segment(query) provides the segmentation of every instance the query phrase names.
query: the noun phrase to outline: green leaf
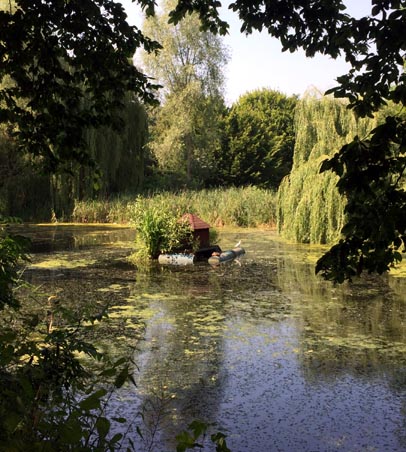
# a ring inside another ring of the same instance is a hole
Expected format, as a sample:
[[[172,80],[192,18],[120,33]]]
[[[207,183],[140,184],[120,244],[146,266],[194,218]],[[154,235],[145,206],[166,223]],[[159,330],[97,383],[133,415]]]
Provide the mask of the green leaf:
[[[138,435],[141,439],[144,439],[142,432],[139,426],[136,426],[136,431]]]
[[[198,420],[194,420],[193,422],[188,425],[188,429],[192,431],[195,439],[206,433],[208,426],[208,424],[202,421]]]
[[[214,444],[216,444],[216,452],[231,452],[231,450],[227,447],[226,440],[226,435],[220,432],[214,433],[216,434],[211,435],[211,439]]]
[[[195,440],[187,431],[183,431],[175,437],[175,438],[177,442],[176,451],[179,452],[183,452],[194,447],[195,445]]]
[[[128,379],[129,374],[129,370],[128,367],[125,367],[125,368],[121,370],[119,374],[117,376],[114,383],[115,387],[118,388],[122,387],[124,384]]]
[[[81,421],[77,418],[71,417],[60,427],[60,431],[61,437],[65,443],[72,444],[79,444],[81,440],[83,435]]]
[[[85,411],[89,411],[95,409],[99,409],[101,405],[101,399],[106,395],[107,391],[104,389],[100,389],[89,396],[85,399],[80,402],[79,405],[80,408]]]
[[[127,419],[122,417],[113,417],[112,420],[114,420],[116,422],[123,424],[127,422]]]
[[[95,425],[99,435],[101,438],[105,438],[108,434],[110,430],[110,426],[111,426],[110,422],[107,418],[103,417],[99,417],[97,420]]]
[[[119,433],[118,433],[114,435],[109,442],[109,443],[114,444],[118,442],[123,438],[123,434]]]
[[[329,170],[333,168],[333,164],[331,159],[326,159],[322,161],[320,168],[320,173],[322,173]]]

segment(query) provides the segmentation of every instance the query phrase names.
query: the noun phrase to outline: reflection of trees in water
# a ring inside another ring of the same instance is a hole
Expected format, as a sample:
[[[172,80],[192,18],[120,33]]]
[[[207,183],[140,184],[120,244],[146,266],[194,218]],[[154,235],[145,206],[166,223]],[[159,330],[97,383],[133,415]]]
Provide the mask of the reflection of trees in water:
[[[346,376],[353,376],[356,382],[364,381],[364,385],[386,385],[399,401],[406,395],[406,294],[404,281],[393,282],[392,278],[365,276],[351,284],[335,286],[314,275],[314,265],[299,263],[281,257],[278,261],[278,282],[283,292],[292,299],[292,313],[296,312],[303,323],[300,338],[301,352],[297,356],[305,380],[315,386],[339,380]],[[405,428],[399,427],[397,434],[399,444],[406,448]],[[402,424],[406,423],[406,403],[398,414],[403,416]],[[352,387],[348,387],[349,395]]]
[[[384,372],[406,364],[406,300],[404,291],[401,297],[392,289],[387,277],[366,276],[349,284],[335,286],[314,275],[314,266],[306,264],[299,264],[279,258],[278,263],[278,282],[283,292],[294,300],[294,310],[298,311],[303,320],[302,337],[302,366],[307,379],[318,379],[322,375],[326,378],[333,378],[340,372],[351,373],[360,376],[378,372]]]
[[[406,292],[406,277],[391,277],[389,278],[388,279],[388,283],[393,292],[397,294],[399,297],[404,299]]]
[[[274,261],[268,260],[264,260],[260,262],[256,262],[248,258],[243,261],[242,266],[224,266],[224,268],[213,269],[213,274],[212,279],[216,281],[219,287],[219,291],[225,304],[227,316],[237,316],[252,321],[267,319],[278,319],[290,313],[290,302],[288,298],[284,296],[275,283],[276,267]]]
[[[178,433],[196,418],[208,421],[215,419],[225,377],[222,373],[223,347],[222,342],[222,334],[224,327],[224,307],[218,289],[210,279],[207,265],[203,270],[196,267],[187,268],[158,268],[148,274],[140,275],[139,283],[135,288],[137,292],[143,292],[143,300],[148,300],[150,318],[147,323],[145,347],[142,354],[135,358],[141,368],[138,380],[138,388],[143,397],[144,417],[144,435],[149,443],[154,440],[162,444],[170,444]],[[159,431],[153,439],[155,429]]]
[[[12,228],[15,232],[30,238],[32,246],[30,251],[34,253],[54,253],[60,251],[88,248],[116,243],[131,242],[135,236],[135,230],[127,227],[118,227],[102,225],[92,226],[94,225],[67,225],[55,224],[53,225],[34,226],[28,225],[17,225]]]
[[[148,301],[149,310],[155,314],[147,322],[145,352],[135,359],[142,369],[140,374],[139,389],[144,394],[145,420],[152,431],[159,417],[162,434],[160,441],[164,442],[174,438],[175,434],[194,418],[201,418],[207,421],[215,419],[227,377],[224,371],[224,338],[229,320],[233,317],[243,317],[251,322],[261,321],[265,318],[279,319],[290,311],[289,305],[274,283],[275,265],[271,261],[262,263],[242,261],[225,264],[213,268],[206,264],[183,267],[156,267],[138,275],[134,293],[142,293],[142,302]]]

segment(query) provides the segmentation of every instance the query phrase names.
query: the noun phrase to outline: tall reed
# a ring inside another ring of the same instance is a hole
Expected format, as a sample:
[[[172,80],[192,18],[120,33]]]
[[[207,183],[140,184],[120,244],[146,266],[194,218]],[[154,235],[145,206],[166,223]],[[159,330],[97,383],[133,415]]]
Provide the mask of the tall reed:
[[[276,194],[272,191],[249,186],[242,188],[220,188],[197,191],[187,190],[176,193],[165,192],[159,193],[152,193],[142,196],[144,204],[150,208],[166,210],[169,205],[174,211],[194,213],[213,226],[257,227],[262,225],[271,226],[276,225]],[[72,221],[77,222],[102,223],[129,223],[132,219],[131,214],[134,210],[135,198],[119,198],[110,200],[96,201],[92,200],[86,201],[76,201],[72,216]]]

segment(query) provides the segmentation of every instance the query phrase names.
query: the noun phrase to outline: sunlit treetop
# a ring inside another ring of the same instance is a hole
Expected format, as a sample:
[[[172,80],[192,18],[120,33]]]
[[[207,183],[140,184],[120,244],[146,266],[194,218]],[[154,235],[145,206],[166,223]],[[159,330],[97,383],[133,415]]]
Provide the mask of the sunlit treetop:
[[[160,11],[156,13],[154,17],[147,17],[142,26],[144,34],[159,42],[163,46],[159,51],[151,53],[143,52],[142,59],[144,71],[162,85],[161,95],[178,93],[186,88],[193,82],[197,82],[204,94],[213,96],[221,94],[224,81],[224,67],[228,60],[228,52],[219,36],[199,29],[200,21],[196,14],[188,15],[175,25],[168,22],[168,15],[176,4],[176,0],[162,0],[160,4]]]
[[[360,116],[370,115],[390,99],[402,104],[406,104],[406,95],[404,63],[406,48],[406,2],[402,0],[372,0],[370,15],[360,18],[354,18],[349,15],[342,0],[291,0],[287,1],[275,0],[236,0],[229,5],[229,9],[237,14],[241,22],[241,32],[249,34],[255,30],[267,32],[280,40],[283,50],[292,52],[302,48],[309,58],[319,52],[335,58],[342,56],[353,66],[348,74],[344,75],[338,79],[338,86],[329,91],[337,97],[349,98],[351,105]],[[225,34],[229,28],[219,15],[220,1],[179,0],[176,8],[171,15],[171,20],[176,23],[186,14],[198,10],[204,27]]]

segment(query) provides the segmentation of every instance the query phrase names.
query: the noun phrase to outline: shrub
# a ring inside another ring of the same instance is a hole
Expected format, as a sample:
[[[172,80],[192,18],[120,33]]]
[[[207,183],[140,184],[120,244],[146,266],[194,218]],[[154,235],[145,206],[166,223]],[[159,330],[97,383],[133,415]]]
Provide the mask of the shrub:
[[[131,216],[131,223],[136,227],[136,242],[137,252],[131,259],[142,258],[157,258],[160,253],[164,252],[168,253],[178,251],[183,248],[186,249],[195,250],[197,245],[194,240],[191,228],[188,222],[180,220],[182,211],[178,209],[174,209],[168,205],[153,204],[146,199],[138,198],[136,202],[132,205],[130,216]]]

